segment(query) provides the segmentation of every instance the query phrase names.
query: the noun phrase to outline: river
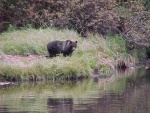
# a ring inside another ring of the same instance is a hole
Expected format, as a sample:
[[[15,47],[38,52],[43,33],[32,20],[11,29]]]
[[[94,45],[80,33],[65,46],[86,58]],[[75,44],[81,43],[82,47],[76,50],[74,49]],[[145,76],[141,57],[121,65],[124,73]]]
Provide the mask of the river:
[[[139,68],[141,69],[132,69],[132,71],[121,72],[117,72],[111,76],[107,78],[93,78],[81,80],[73,81],[58,81],[36,82],[28,82],[18,83],[15,85],[6,85],[0,86],[0,113],[150,113],[150,69]]]

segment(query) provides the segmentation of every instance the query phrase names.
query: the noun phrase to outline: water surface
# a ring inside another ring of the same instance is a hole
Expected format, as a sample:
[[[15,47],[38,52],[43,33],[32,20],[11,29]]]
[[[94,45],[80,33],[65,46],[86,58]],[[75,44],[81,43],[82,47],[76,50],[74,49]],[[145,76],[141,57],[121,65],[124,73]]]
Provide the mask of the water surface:
[[[0,86],[0,112],[3,113],[150,113],[150,69],[138,69],[138,70],[122,73],[124,74],[117,73],[107,78],[98,78],[100,79],[94,78],[77,81],[59,81],[55,82],[51,81],[46,82],[26,83],[19,83],[15,85]]]

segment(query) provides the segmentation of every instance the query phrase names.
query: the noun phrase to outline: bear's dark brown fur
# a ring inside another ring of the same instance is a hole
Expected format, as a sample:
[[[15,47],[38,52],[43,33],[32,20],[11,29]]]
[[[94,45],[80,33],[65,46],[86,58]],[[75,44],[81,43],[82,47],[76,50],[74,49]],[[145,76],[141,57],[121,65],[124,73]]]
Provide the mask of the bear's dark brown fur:
[[[77,45],[77,41],[73,41],[69,40],[63,41],[56,40],[54,41],[53,41],[47,44],[47,49],[50,57],[56,57],[57,54],[61,54],[62,52],[63,56],[66,56],[64,57],[71,55],[74,50],[76,49]]]

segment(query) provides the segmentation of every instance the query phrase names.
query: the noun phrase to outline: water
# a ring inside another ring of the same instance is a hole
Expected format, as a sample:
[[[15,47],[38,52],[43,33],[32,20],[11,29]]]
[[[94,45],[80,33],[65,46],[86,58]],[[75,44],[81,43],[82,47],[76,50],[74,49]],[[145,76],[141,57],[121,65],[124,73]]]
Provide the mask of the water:
[[[18,85],[14,85],[0,86],[0,112],[3,113],[150,113],[150,69],[138,69],[140,70],[135,70],[128,72],[124,72],[123,74],[117,73],[108,78],[90,79],[83,80],[77,81],[59,81],[55,82],[51,81],[45,83],[41,82],[33,83],[18,83]]]

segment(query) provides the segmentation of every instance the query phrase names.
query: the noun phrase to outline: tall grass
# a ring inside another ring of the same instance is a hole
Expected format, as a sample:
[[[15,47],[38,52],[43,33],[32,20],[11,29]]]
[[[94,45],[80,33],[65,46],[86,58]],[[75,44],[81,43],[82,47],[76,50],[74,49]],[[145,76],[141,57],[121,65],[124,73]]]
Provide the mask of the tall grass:
[[[71,57],[64,57],[61,55],[57,57],[53,58],[51,58],[39,57],[38,60],[33,61],[21,61],[25,66],[18,65],[16,62],[7,61],[7,62],[0,59],[0,76],[2,76],[9,80],[42,80],[53,79],[76,78],[82,76],[87,77],[85,76],[90,76],[93,72],[94,67],[95,68],[99,68],[102,72],[106,72],[107,69],[110,69],[112,64],[118,56],[126,57],[125,56],[124,54],[125,50],[125,42],[122,41],[120,37],[112,37],[109,39],[104,39],[103,37],[96,35],[94,36],[92,35],[85,39],[86,38],[79,37],[77,33],[75,31],[50,29],[46,29],[39,29],[37,30],[33,29],[17,31],[7,32],[1,34],[0,37],[0,53],[4,54],[17,55],[25,55],[28,53],[36,55],[44,55],[48,54],[46,48],[47,43],[53,40],[66,40],[68,39],[73,40],[77,40],[78,42],[78,46],[76,50]],[[32,62],[32,65],[27,65],[31,62]],[[101,59],[106,59],[106,61],[105,61]]]

